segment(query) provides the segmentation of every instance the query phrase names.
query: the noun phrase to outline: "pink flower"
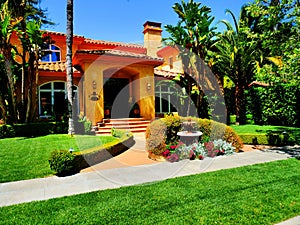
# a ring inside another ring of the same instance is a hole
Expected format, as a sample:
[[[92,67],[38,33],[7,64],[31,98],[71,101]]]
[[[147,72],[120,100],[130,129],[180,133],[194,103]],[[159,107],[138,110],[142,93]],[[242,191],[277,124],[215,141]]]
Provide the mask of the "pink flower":
[[[199,160],[203,160],[205,158],[201,155],[198,156]]]
[[[165,151],[161,154],[165,157],[169,156],[170,154],[170,150],[167,150]]]
[[[179,161],[179,156],[175,153],[171,154],[171,155],[167,157],[167,160],[171,162],[175,162]]]
[[[193,150],[190,150],[190,152],[189,156],[190,160],[194,160],[196,157],[196,155]]]

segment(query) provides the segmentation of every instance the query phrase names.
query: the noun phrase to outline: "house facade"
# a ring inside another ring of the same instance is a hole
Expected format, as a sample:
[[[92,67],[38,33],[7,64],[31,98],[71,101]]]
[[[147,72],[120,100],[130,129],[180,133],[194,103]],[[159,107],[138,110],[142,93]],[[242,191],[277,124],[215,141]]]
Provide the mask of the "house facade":
[[[163,64],[164,60],[162,57],[158,57],[156,53],[161,45],[161,24],[147,21],[144,25],[144,46],[140,45],[89,39],[82,36],[74,35],[73,44],[73,59],[74,108],[74,113],[83,115],[94,124],[107,117],[114,118],[127,118],[133,116],[138,116],[149,120],[155,118],[155,68]],[[46,118],[54,115],[61,115],[66,109],[66,66],[65,62],[66,48],[66,36],[64,33],[52,32],[45,32],[45,35],[51,36],[52,44],[47,45],[42,49],[46,53],[39,63],[38,94],[38,114],[40,118]],[[133,114],[133,108],[138,108],[138,115]]]

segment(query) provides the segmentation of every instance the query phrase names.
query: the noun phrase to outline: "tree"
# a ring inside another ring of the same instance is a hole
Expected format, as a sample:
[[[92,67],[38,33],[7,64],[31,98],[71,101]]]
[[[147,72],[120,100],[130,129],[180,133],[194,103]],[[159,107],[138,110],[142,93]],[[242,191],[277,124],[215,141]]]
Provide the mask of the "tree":
[[[173,9],[180,19],[176,26],[168,25],[165,26],[166,30],[170,35],[165,41],[167,45],[175,46],[179,49],[184,71],[183,77],[178,77],[177,81],[185,88],[186,93],[191,97],[187,99],[192,99],[198,111],[191,114],[196,113],[201,117],[208,118],[209,116],[209,108],[206,94],[211,90],[212,80],[208,79],[208,69],[204,62],[208,62],[209,58],[208,57],[214,43],[215,31],[216,28],[212,26],[214,19],[210,14],[212,9],[206,6],[201,6],[201,3],[198,3],[191,0],[187,3],[182,0],[181,4],[177,3],[173,6]],[[190,103],[187,104],[187,115],[190,115]],[[213,84],[216,88],[219,88],[218,83],[217,85]]]
[[[72,54],[73,34],[73,0],[67,0],[67,19],[66,40],[66,44],[67,48],[66,53],[66,64],[67,84],[67,90],[68,108],[69,126],[68,130],[68,134],[73,135],[74,133],[74,123],[72,110],[73,106],[73,81],[72,60]]]
[[[36,107],[36,102],[32,103],[32,98],[34,98],[34,91],[37,85],[33,85],[35,79],[31,77],[31,73],[35,73],[38,65],[39,45],[41,45],[41,38],[40,25],[43,23],[52,23],[47,20],[43,10],[38,8],[39,0],[7,0],[1,4],[1,36],[0,45],[3,67],[3,71],[6,76],[2,78],[3,83],[7,84],[7,88],[2,88],[0,101],[2,117],[5,121],[7,116],[9,116],[10,120],[15,123],[19,121],[24,122],[25,115],[25,111],[27,111],[26,122],[30,121],[36,116],[35,114],[36,110],[31,107]],[[11,36],[16,34],[21,42],[22,48],[17,47],[11,43]],[[25,96],[27,96],[27,110],[25,110]],[[29,88],[27,93],[24,92],[26,84]],[[21,60],[15,60],[16,56],[20,56]],[[19,71],[23,71],[21,77]],[[21,64],[23,69],[19,70]],[[35,51],[33,55],[33,50]]]
[[[6,77],[3,80],[7,81],[6,96],[2,96],[2,109],[3,107],[5,111],[1,113],[6,123],[7,116],[9,116],[10,121],[7,122],[13,123],[17,122],[16,104],[15,93],[15,82],[16,80],[13,73],[13,53],[14,47],[11,43],[11,37],[16,27],[20,22],[22,18],[12,18],[11,13],[9,6],[9,2],[8,0],[1,4],[0,15],[1,22],[0,23],[0,52],[4,65],[4,73]]]
[[[300,14],[299,1],[289,0],[283,0],[281,1],[256,1],[248,7],[248,11],[254,15],[258,16],[257,26],[258,28],[256,34],[261,41],[260,47],[263,53],[263,60],[257,67],[254,79],[268,85],[265,87],[253,87],[251,94],[260,101],[259,107],[252,108],[252,111],[257,114],[256,120],[263,124],[288,125],[300,125],[299,115],[300,109],[299,105],[300,101],[299,95],[300,91],[300,77],[299,79],[300,63],[299,59],[300,47],[299,41],[300,35],[300,29],[299,25],[300,19]]]
[[[239,20],[237,20],[233,13],[229,10],[225,11],[232,16],[234,23],[234,27],[227,20],[222,20],[221,23],[225,24],[227,29],[223,33],[218,36],[218,40],[215,46],[218,50],[214,57],[215,59],[214,70],[215,70],[227,77],[235,83],[235,111],[237,118],[237,122],[244,125],[246,121],[246,100],[245,91],[247,88],[254,75],[255,65],[256,59],[260,56],[260,52],[257,47],[259,42],[251,37],[251,34],[255,28],[255,19],[248,13],[245,7],[242,7]]]

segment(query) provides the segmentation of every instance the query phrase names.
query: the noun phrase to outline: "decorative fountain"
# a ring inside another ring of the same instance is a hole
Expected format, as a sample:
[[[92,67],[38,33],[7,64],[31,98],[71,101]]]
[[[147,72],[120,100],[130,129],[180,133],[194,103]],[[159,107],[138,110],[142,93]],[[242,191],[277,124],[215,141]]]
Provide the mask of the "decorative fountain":
[[[182,122],[183,131],[178,132],[177,134],[182,142],[187,145],[190,145],[194,143],[195,142],[199,141],[199,138],[202,134],[202,132],[194,130],[196,123],[189,118],[188,119],[188,120],[184,122]]]

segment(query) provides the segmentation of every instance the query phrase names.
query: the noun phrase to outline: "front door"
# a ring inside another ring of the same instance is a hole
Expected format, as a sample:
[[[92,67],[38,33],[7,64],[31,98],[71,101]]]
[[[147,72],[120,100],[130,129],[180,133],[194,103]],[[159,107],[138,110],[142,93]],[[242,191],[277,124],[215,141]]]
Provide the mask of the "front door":
[[[104,81],[104,114],[105,118],[125,118],[129,117],[130,106],[129,101],[130,94],[129,93],[129,79],[123,78],[105,78]]]

